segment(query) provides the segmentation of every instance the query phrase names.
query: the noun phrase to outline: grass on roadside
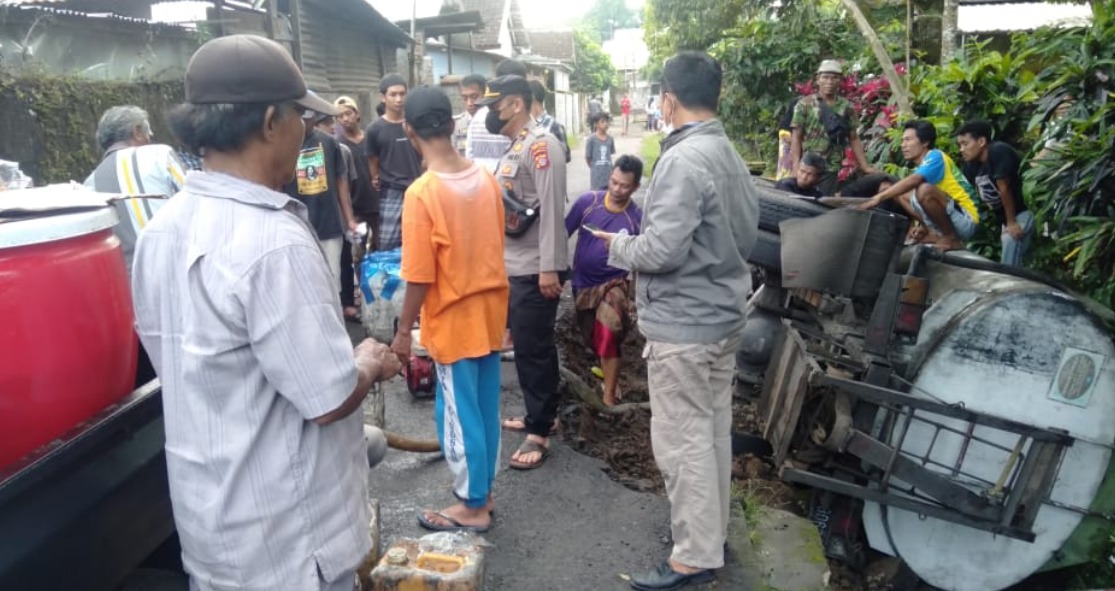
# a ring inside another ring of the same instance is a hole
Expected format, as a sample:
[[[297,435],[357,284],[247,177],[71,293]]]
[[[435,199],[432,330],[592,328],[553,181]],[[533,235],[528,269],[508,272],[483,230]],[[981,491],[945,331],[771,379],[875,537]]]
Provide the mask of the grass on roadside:
[[[643,135],[640,151],[640,155],[644,163],[644,179],[643,184],[646,185],[650,178],[655,164],[660,154],[660,141],[662,138],[662,134],[657,132],[651,132]]]

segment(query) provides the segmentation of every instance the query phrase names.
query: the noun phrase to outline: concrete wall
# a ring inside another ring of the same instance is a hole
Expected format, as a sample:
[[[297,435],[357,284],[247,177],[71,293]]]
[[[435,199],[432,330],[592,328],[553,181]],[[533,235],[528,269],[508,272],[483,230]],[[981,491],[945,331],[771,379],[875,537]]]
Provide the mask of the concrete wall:
[[[571,93],[561,92],[556,92],[554,98],[554,110],[552,114],[558,122],[565,126],[568,134],[572,135],[581,133],[581,119],[579,103],[577,96]]]
[[[0,62],[7,71],[17,73],[25,72],[72,76],[90,80],[145,81],[181,81],[190,56],[200,43],[196,33],[168,25],[151,25],[137,21],[114,18],[95,18],[47,11],[0,7]]]
[[[19,162],[23,171],[34,179],[36,185],[76,180],[82,182],[100,160],[101,152],[94,139],[97,124],[104,111],[113,106],[128,104],[138,105],[148,111],[151,125],[157,142],[175,145],[175,141],[166,123],[166,112],[183,100],[182,82],[134,83],[91,81],[76,78],[25,74],[15,77],[0,70],[0,159]]]

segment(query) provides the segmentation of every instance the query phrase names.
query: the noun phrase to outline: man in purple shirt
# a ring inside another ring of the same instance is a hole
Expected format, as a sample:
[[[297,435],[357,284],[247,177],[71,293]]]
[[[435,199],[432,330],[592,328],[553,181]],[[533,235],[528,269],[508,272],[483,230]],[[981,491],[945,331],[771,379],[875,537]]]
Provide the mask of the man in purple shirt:
[[[567,214],[565,222],[568,234],[578,233],[572,273],[577,320],[589,344],[598,355],[604,376],[603,403],[608,406],[614,406],[621,398],[617,390],[621,354],[620,347],[630,326],[630,312],[633,307],[630,297],[630,283],[628,272],[608,265],[608,251],[603,241],[593,235],[593,231],[632,235],[639,234],[642,222],[642,210],[631,199],[640,183],[644,164],[635,156],[625,155],[617,160],[610,174],[607,191],[593,191],[580,196]]]

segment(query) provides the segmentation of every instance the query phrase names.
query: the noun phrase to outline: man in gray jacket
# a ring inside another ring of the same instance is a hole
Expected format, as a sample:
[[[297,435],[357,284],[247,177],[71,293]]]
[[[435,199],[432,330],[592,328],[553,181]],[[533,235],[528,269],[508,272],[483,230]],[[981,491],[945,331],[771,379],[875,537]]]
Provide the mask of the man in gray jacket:
[[[722,78],[721,67],[705,53],[685,51],[668,60],[663,69],[661,106],[663,120],[676,130],[662,142],[662,148],[645,201],[643,233],[636,236],[595,233],[610,246],[609,265],[637,272],[637,301],[640,331],[645,335],[652,417],[651,434],[653,449],[671,504],[671,524],[674,546],[670,558],[651,573],[631,578],[631,587],[641,591],[674,589],[711,580],[715,570],[723,566],[729,509],[731,453],[731,386],[735,354],[745,322],[744,309],[751,287],[747,258],[757,239],[758,197],[745,165],[726,136],[722,123],[715,119]]]

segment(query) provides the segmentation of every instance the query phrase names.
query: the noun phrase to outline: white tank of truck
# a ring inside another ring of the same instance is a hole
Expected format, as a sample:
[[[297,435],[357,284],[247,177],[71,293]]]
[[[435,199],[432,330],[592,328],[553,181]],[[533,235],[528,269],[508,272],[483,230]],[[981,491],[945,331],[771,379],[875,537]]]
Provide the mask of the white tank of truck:
[[[912,386],[910,394],[1044,429],[1063,430],[1075,441],[1066,450],[1047,499],[1039,509],[1032,528],[1037,538],[1029,542],[869,502],[864,509],[864,523],[871,547],[902,559],[927,583],[946,590],[983,591],[1007,588],[1036,572],[1082,562],[1101,531],[1111,532],[1112,523],[1099,516],[1115,514],[1115,473],[1112,460],[1115,427],[1115,352],[1109,331],[1082,300],[1039,281],[928,260],[929,298],[917,342],[892,349],[889,361]],[[1010,487],[1011,464],[1027,453],[1027,448],[1012,450],[1019,438],[989,427],[976,426],[972,439],[913,423],[900,448],[908,457],[929,457],[925,465],[937,472],[967,475],[966,487],[985,496]],[[979,266],[987,261],[972,254],[949,254]],[[971,425],[937,415],[941,423],[951,424],[962,431]]]

